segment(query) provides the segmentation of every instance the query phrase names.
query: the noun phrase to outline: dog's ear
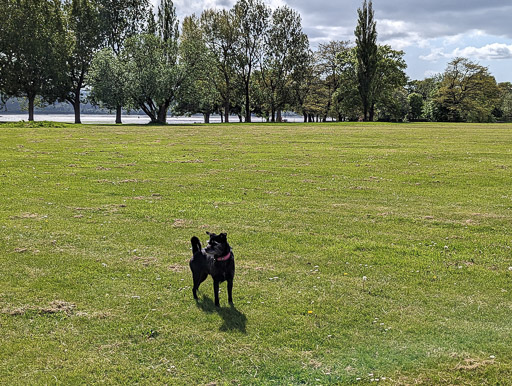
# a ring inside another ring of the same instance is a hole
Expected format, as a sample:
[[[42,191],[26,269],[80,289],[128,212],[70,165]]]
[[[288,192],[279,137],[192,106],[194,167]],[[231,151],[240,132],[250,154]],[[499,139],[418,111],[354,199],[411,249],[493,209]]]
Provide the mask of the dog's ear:
[[[206,234],[210,236],[212,234],[208,231],[206,231]]]
[[[227,239],[227,233],[222,233],[218,236],[220,236],[222,240],[226,241]]]

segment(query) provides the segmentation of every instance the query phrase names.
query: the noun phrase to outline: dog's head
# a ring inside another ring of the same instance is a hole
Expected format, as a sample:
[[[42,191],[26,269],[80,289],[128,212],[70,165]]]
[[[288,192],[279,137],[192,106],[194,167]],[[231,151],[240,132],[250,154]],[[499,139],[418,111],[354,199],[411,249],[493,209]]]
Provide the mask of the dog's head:
[[[216,258],[218,257],[222,257],[226,255],[230,252],[230,247],[227,241],[227,234],[225,233],[216,234],[214,233],[206,232],[210,237],[207,244],[205,248],[205,252],[210,255],[212,255]]]

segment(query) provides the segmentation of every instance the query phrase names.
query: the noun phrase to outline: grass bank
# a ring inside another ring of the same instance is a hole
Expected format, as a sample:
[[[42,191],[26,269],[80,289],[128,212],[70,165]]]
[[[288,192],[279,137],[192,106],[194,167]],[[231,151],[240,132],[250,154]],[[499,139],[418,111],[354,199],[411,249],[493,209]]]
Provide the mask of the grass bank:
[[[139,383],[198,384],[216,383],[265,384],[367,383],[376,380],[386,383],[497,383],[512,378],[512,238],[512,125],[426,124],[330,124],[147,126],[62,125],[54,128],[50,124],[39,127],[0,127],[0,276],[0,379],[7,384]],[[206,239],[204,231],[227,232],[236,257],[237,270],[234,287],[234,308],[229,307],[224,283],[221,287],[221,309],[214,309],[211,278],[201,285],[199,304],[192,299],[189,265],[191,235]]]

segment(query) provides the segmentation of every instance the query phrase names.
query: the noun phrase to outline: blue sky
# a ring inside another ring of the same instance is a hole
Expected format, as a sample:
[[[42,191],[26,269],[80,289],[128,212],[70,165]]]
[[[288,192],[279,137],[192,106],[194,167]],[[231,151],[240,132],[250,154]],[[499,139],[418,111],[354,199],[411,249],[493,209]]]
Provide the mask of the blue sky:
[[[413,79],[422,79],[435,73],[443,72],[450,60],[458,56],[464,56],[482,65],[487,66],[498,82],[512,81],[512,0],[374,0],[373,5],[377,22],[378,44],[389,44],[395,49],[403,49],[408,66],[407,73]],[[361,6],[363,0],[263,0],[272,8],[287,5],[301,13],[304,31],[309,35],[311,47],[316,48],[319,43],[331,40],[354,40],[353,32],[357,21],[357,8]],[[230,7],[234,4],[235,0],[174,0],[179,19],[196,12],[198,16],[204,9]]]

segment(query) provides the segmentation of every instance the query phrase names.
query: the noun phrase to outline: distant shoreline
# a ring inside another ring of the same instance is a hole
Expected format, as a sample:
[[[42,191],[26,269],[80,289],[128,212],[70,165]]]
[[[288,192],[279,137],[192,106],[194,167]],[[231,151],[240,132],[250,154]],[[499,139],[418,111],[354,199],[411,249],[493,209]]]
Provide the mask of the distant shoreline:
[[[115,124],[115,114],[101,113],[93,114],[81,113],[81,120],[82,124]],[[64,113],[39,113],[35,112],[34,121],[52,121],[64,123],[74,123],[75,118],[74,114]],[[167,116],[167,124],[193,124],[204,123],[204,119],[202,115],[194,115],[190,116],[179,116],[181,117]],[[121,119],[123,124],[146,124],[150,123],[150,118],[143,114],[123,114]],[[24,121],[28,121],[28,113],[23,114],[4,112],[0,112],[0,123],[4,123]],[[282,117],[288,122],[303,122],[303,116],[287,114]],[[212,115],[210,118],[210,123],[221,123],[220,115]],[[259,117],[252,117],[253,121],[257,123],[267,121]],[[232,116],[230,122],[235,123],[239,122],[238,116]]]

